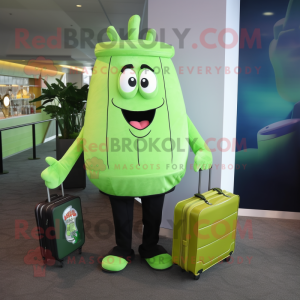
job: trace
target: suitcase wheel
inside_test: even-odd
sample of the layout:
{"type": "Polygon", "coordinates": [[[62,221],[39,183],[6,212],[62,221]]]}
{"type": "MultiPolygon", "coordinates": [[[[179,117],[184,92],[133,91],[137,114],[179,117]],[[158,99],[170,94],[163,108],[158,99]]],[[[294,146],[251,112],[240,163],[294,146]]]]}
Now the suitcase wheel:
{"type": "Polygon", "coordinates": [[[231,260],[231,256],[229,256],[225,258],[224,261],[225,262],[229,262],[231,260]]]}
{"type": "Polygon", "coordinates": [[[198,275],[194,275],[194,280],[199,280],[200,278],[200,274],[196,274],[198,275]]]}
{"type": "Polygon", "coordinates": [[[231,256],[233,252],[230,252],[228,257],[226,257],[223,261],[225,262],[229,262],[231,260],[231,256]]]}
{"type": "Polygon", "coordinates": [[[198,274],[196,275],[194,275],[194,280],[199,280],[200,278],[200,276],[203,271],[204,270],[200,270],[198,274]]]}
{"type": "Polygon", "coordinates": [[[62,261],[60,261],[61,265],[60,266],[62,269],[64,266],[64,262],[62,261]]]}
{"type": "Polygon", "coordinates": [[[79,254],[82,254],[82,247],[81,247],[77,250],[79,250],[79,254]]]}

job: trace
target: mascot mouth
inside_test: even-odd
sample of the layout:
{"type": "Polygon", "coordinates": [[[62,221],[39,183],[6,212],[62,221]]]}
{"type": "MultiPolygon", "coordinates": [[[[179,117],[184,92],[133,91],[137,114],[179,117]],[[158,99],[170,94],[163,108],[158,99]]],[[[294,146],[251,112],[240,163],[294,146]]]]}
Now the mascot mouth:
{"type": "Polygon", "coordinates": [[[146,128],[151,124],[153,120],[155,115],[156,109],[153,109],[145,111],[132,111],[121,109],[122,111],[122,113],[125,119],[128,123],[129,124],[136,129],[141,130],[142,130],[146,128]]]}

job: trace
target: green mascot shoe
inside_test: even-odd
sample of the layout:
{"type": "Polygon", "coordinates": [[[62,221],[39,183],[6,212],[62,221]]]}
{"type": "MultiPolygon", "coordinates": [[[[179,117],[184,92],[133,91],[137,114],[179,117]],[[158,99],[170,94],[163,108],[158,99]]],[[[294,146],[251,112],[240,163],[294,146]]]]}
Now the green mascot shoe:
{"type": "Polygon", "coordinates": [[[122,271],[127,265],[128,263],[129,262],[124,259],[120,257],[111,255],[109,255],[105,257],[104,258],[102,261],[102,270],[105,272],[117,272],[122,271]]]}
{"type": "Polygon", "coordinates": [[[169,254],[165,253],[153,257],[151,258],[145,258],[146,262],[148,263],[150,267],[156,270],[165,270],[171,268],[173,264],[172,262],[172,258],[169,254]]]}

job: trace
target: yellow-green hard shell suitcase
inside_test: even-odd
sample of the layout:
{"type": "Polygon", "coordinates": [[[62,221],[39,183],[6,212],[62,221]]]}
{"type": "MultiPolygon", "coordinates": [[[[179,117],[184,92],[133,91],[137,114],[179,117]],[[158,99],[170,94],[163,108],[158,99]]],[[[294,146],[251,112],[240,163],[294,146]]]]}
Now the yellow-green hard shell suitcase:
{"type": "Polygon", "coordinates": [[[193,273],[196,280],[200,278],[200,274],[212,266],[223,260],[228,261],[235,248],[236,225],[238,216],[239,196],[218,188],[211,189],[210,185],[211,179],[211,168],[209,171],[209,191],[200,195],[201,170],[199,173],[199,180],[198,193],[188,199],[178,202],[175,208],[174,215],[173,245],[172,252],[172,257],[173,263],[179,265],[183,270],[193,273]]]}

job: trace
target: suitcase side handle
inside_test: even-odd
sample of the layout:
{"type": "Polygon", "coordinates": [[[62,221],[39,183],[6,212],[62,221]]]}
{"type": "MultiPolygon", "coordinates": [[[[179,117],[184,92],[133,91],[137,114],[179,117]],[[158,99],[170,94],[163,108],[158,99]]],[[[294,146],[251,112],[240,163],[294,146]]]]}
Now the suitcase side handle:
{"type": "Polygon", "coordinates": [[[223,191],[219,188],[212,188],[213,191],[217,191],[219,193],[217,194],[222,194],[223,196],[231,198],[230,197],[230,196],[223,193],[223,191]]]}
{"type": "Polygon", "coordinates": [[[205,196],[199,193],[198,194],[194,194],[194,196],[199,198],[204,201],[207,205],[211,205],[213,204],[209,202],[205,197],[205,196]]]}
{"type": "MultiPolygon", "coordinates": [[[[47,186],[47,190],[48,202],[51,202],[49,189],[47,186]]],[[[64,191],[63,184],[61,184],[62,196],[64,196],[64,191]]]]}

